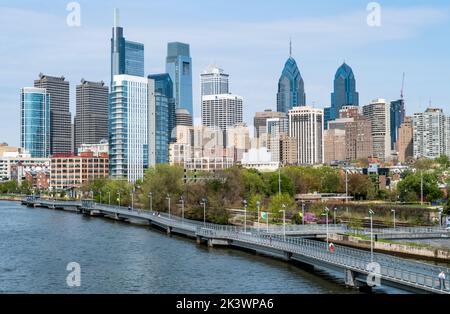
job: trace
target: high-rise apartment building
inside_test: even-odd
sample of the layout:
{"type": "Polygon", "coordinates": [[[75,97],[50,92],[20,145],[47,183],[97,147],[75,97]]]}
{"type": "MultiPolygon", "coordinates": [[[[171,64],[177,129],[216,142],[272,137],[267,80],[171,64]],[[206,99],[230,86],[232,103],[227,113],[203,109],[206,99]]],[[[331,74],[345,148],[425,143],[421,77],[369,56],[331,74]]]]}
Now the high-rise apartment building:
{"type": "Polygon", "coordinates": [[[397,143],[398,137],[398,132],[400,127],[403,123],[405,119],[405,106],[404,99],[401,99],[391,102],[390,107],[390,112],[391,144],[391,150],[394,151],[398,151],[397,143]]]}
{"type": "Polygon", "coordinates": [[[413,124],[412,117],[405,117],[405,119],[398,130],[397,146],[398,154],[398,161],[402,163],[406,163],[414,156],[413,135],[413,124]]]}
{"type": "Polygon", "coordinates": [[[221,131],[226,132],[227,128],[243,122],[243,97],[231,94],[222,94],[220,95],[208,95],[202,97],[202,125],[211,128],[219,128],[221,131]]]}
{"type": "Polygon", "coordinates": [[[346,160],[346,131],[339,129],[329,129],[324,131],[324,161],[326,164],[330,164],[334,162],[337,162],[346,160]]]}
{"type": "Polygon", "coordinates": [[[228,94],[229,92],[229,75],[224,72],[224,70],[219,68],[215,65],[209,65],[208,67],[201,76],[201,96],[209,95],[228,94]]]}
{"type": "Polygon", "coordinates": [[[363,114],[371,123],[372,136],[373,144],[373,156],[385,161],[391,159],[391,146],[390,117],[390,105],[383,99],[375,99],[370,104],[363,107],[363,114]]]}
{"type": "Polygon", "coordinates": [[[109,94],[109,88],[102,82],[92,82],[82,79],[80,84],[76,88],[76,105],[75,128],[75,152],[79,149],[82,144],[98,144],[102,140],[108,139],[108,116],[109,94]]]}
{"type": "Polygon", "coordinates": [[[296,62],[292,55],[292,43],[290,49],[290,55],[288,59],[285,64],[282,74],[279,80],[278,86],[277,101],[277,111],[280,112],[288,113],[288,111],[294,107],[306,105],[306,97],[305,93],[304,82],[296,62]]]}
{"type": "Polygon", "coordinates": [[[110,176],[119,179],[127,179],[131,182],[135,182],[143,177],[145,169],[155,164],[156,131],[155,120],[156,113],[155,96],[155,84],[154,80],[135,76],[123,75],[118,75],[113,77],[113,84],[111,88],[110,117],[109,121],[110,165],[110,176]]]}
{"type": "Polygon", "coordinates": [[[287,118],[287,114],[283,112],[275,112],[270,109],[268,109],[263,112],[256,112],[254,118],[255,137],[258,138],[267,133],[267,121],[268,119],[285,117],[287,118]]]}
{"type": "Polygon", "coordinates": [[[177,42],[172,42],[168,44],[166,63],[166,73],[168,73],[172,79],[174,90],[175,106],[176,110],[180,108],[188,110],[193,117],[193,104],[192,81],[192,60],[190,54],[190,48],[189,44],[177,42]]]}
{"type": "Polygon", "coordinates": [[[51,133],[50,125],[51,121],[50,117],[51,113],[50,108],[50,96],[44,88],[22,88],[21,90],[20,131],[20,137],[21,147],[25,149],[33,158],[48,158],[50,154],[51,133]]]}
{"type": "Polygon", "coordinates": [[[272,162],[281,162],[281,147],[280,145],[281,137],[288,134],[289,130],[289,121],[287,116],[282,116],[284,117],[267,119],[266,123],[267,135],[267,145],[272,157],[272,162]]]}
{"type": "Polygon", "coordinates": [[[323,163],[324,159],[323,134],[324,126],[324,113],[323,109],[318,109],[308,106],[302,107],[295,107],[289,111],[288,115],[289,117],[289,136],[295,138],[297,141],[297,154],[298,164],[310,165],[323,163]]]}
{"type": "Polygon", "coordinates": [[[415,113],[413,120],[413,135],[414,157],[417,158],[423,158],[423,157],[432,159],[440,157],[442,155],[446,155],[450,156],[448,149],[450,145],[449,140],[449,118],[444,113],[442,109],[434,108],[429,108],[423,113],[415,113]]]}
{"type": "Polygon", "coordinates": [[[373,156],[373,148],[372,127],[372,122],[363,116],[357,116],[345,124],[345,141],[346,157],[346,161],[355,161],[361,159],[366,159],[369,157],[373,156]]]}
{"type": "Polygon", "coordinates": [[[169,161],[169,147],[172,137],[172,133],[175,128],[175,101],[173,97],[173,84],[169,74],[148,75],[148,78],[154,80],[155,88],[155,114],[156,145],[155,149],[156,159],[156,164],[167,164],[169,161]]]}
{"type": "Polygon", "coordinates": [[[112,30],[111,47],[111,84],[115,75],[127,75],[144,77],[144,44],[132,41],[127,41],[124,36],[124,32],[122,27],[120,27],[119,9],[115,9],[114,14],[114,26],[112,30]]]}
{"type": "Polygon", "coordinates": [[[56,77],[45,75],[41,73],[38,80],[35,80],[34,87],[39,88],[44,88],[50,97],[50,154],[65,153],[72,153],[72,131],[71,127],[72,121],[70,110],[69,96],[70,94],[70,86],[68,81],[66,81],[64,77],[56,77]]]}

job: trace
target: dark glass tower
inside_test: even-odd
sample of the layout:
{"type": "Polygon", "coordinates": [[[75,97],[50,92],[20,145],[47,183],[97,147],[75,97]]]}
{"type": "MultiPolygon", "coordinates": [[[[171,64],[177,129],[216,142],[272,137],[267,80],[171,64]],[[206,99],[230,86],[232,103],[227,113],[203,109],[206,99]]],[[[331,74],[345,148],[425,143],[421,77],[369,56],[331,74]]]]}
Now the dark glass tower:
{"type": "Polygon", "coordinates": [[[280,112],[288,113],[288,111],[294,107],[299,106],[306,106],[306,99],[304,86],[304,82],[296,62],[294,58],[292,58],[292,44],[290,50],[290,56],[286,62],[281,76],[279,80],[278,86],[277,101],[277,111],[280,112]]]}
{"type": "Polygon", "coordinates": [[[391,123],[390,129],[391,135],[390,133],[391,139],[391,149],[396,151],[397,147],[398,135],[398,131],[401,125],[404,123],[405,119],[405,104],[403,99],[399,99],[399,100],[391,102],[390,107],[390,125],[391,123]]]}
{"type": "Polygon", "coordinates": [[[120,24],[119,17],[119,11],[115,8],[114,19],[114,26],[112,31],[111,46],[111,87],[113,80],[113,76],[123,74],[144,77],[144,45],[140,43],[126,40],[123,32],[123,28],[118,25],[120,24]]]}
{"type": "Polygon", "coordinates": [[[155,84],[155,135],[156,133],[155,139],[156,143],[155,148],[156,164],[165,164],[169,162],[169,144],[171,141],[171,137],[172,131],[175,127],[175,100],[173,96],[173,83],[169,74],[158,74],[154,75],[149,75],[148,78],[154,80],[155,84]]]}
{"type": "Polygon", "coordinates": [[[334,91],[331,95],[331,101],[330,120],[334,120],[339,118],[339,112],[343,106],[359,106],[359,95],[356,91],[356,81],[353,73],[352,68],[345,63],[343,63],[341,67],[337,70],[334,81],[334,91]]]}

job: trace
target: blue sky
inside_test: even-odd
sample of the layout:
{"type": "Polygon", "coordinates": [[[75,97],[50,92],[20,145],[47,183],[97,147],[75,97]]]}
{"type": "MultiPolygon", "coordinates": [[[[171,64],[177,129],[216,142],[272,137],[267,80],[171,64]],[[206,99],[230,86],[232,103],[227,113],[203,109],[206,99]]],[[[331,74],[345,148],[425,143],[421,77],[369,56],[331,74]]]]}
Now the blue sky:
{"type": "Polygon", "coordinates": [[[277,83],[289,51],[289,36],[293,41],[293,53],[304,79],[308,104],[321,108],[329,106],[334,74],[344,60],[352,67],[356,76],[361,106],[376,98],[397,99],[400,94],[402,73],[406,71],[405,94],[408,115],[423,110],[430,104],[443,108],[449,115],[450,93],[450,2],[442,0],[426,1],[402,0],[378,1],[381,6],[381,27],[368,27],[366,5],[371,1],[345,0],[338,1],[266,0],[191,0],[109,1],[103,0],[77,1],[81,6],[81,27],[68,27],[66,5],[71,1],[49,0],[8,1],[0,0],[0,70],[0,142],[19,145],[19,89],[33,84],[40,72],[52,75],[63,75],[71,82],[72,110],[75,114],[75,86],[81,79],[109,81],[110,61],[109,52],[114,7],[121,9],[121,21],[127,39],[145,43],[146,74],[164,72],[167,41],[180,41],[190,43],[194,75],[194,114],[199,117],[199,75],[213,61],[230,74],[231,91],[244,97],[244,118],[250,125],[254,112],[269,108],[275,109],[277,83]]]}

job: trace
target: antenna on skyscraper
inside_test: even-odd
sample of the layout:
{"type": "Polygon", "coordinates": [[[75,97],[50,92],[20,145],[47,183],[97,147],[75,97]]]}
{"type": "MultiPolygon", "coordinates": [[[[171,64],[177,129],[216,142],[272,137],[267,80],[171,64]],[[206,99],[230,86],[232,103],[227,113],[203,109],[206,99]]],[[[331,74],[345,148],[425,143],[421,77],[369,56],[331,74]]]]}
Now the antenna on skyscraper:
{"type": "Polygon", "coordinates": [[[404,92],[405,76],[405,72],[403,72],[402,86],[401,93],[401,100],[404,100],[404,92]]]}
{"type": "Polygon", "coordinates": [[[114,11],[114,27],[119,27],[120,23],[120,13],[118,8],[115,8],[114,11]]]}
{"type": "Polygon", "coordinates": [[[292,37],[290,37],[290,45],[289,49],[290,47],[289,54],[291,58],[292,56],[292,37]]]}

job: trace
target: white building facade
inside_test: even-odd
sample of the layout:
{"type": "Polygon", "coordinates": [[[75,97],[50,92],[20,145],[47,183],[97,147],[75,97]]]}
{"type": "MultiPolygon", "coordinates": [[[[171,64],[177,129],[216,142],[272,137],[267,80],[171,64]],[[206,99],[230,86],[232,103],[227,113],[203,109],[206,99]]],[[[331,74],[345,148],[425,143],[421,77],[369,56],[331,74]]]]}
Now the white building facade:
{"type": "Polygon", "coordinates": [[[391,152],[390,119],[390,104],[383,99],[375,99],[370,104],[363,107],[363,114],[371,123],[372,128],[373,148],[373,152],[374,156],[382,160],[386,161],[391,159],[391,152]]]}

